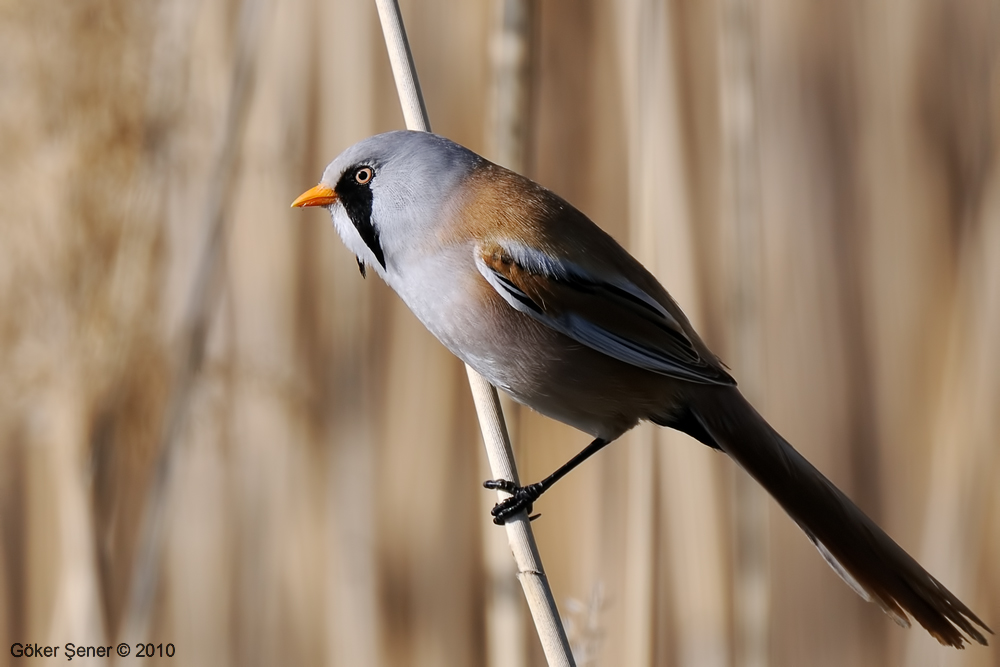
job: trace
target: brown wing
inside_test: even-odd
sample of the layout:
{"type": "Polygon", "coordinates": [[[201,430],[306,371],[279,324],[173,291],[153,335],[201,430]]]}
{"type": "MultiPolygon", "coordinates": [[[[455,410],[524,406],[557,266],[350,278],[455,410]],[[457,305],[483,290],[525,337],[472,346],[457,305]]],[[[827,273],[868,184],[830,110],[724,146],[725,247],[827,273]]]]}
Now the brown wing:
{"type": "Polygon", "coordinates": [[[702,356],[676,320],[661,304],[636,286],[622,279],[609,279],[596,276],[581,267],[555,260],[540,251],[517,246],[513,252],[498,241],[479,245],[477,261],[481,273],[510,305],[540,322],[598,351],[625,362],[658,373],[698,383],[731,385],[736,383],[717,363],[702,356]]]}

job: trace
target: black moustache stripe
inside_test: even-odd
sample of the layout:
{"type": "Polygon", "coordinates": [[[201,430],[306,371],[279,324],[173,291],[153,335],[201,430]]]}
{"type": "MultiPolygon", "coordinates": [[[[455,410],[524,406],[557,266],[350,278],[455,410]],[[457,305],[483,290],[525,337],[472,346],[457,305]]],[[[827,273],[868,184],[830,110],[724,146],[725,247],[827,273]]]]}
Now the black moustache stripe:
{"type": "Polygon", "coordinates": [[[350,219],[364,242],[371,251],[382,268],[386,268],[384,252],[380,242],[379,232],[371,222],[373,195],[369,184],[358,184],[353,178],[354,168],[347,170],[335,187],[335,191],[339,200],[343,205],[350,219]]]}
{"type": "Polygon", "coordinates": [[[352,220],[362,239],[372,252],[383,269],[386,268],[383,250],[381,246],[378,230],[372,225],[370,215],[370,208],[369,208],[367,217],[357,216],[352,215],[350,210],[347,211],[352,220]]]}

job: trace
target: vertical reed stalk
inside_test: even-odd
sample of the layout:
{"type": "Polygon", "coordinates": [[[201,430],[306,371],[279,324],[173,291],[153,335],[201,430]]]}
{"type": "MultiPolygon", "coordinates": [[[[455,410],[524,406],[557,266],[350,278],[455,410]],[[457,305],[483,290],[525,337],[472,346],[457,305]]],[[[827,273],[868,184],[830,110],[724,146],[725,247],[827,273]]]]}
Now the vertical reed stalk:
{"type": "MultiPolygon", "coordinates": [[[[509,542],[518,566],[518,577],[521,582],[549,665],[570,666],[575,664],[535,543],[527,513],[523,511],[505,524],[509,542]]],[[[430,126],[397,0],[376,0],[407,129],[429,132],[430,126]]],[[[467,371],[491,467],[493,477],[518,482],[513,456],[496,389],[467,365],[467,371]]],[[[501,499],[508,496],[505,492],[497,492],[501,499]]]]}
{"type": "Polygon", "coordinates": [[[208,188],[201,228],[204,234],[200,258],[186,308],[175,356],[172,388],[161,431],[159,449],[146,502],[132,578],[123,639],[130,641],[147,638],[162,561],[164,533],[169,504],[169,491],[172,472],[177,463],[178,445],[191,405],[195,383],[200,373],[212,315],[222,289],[222,269],[226,230],[226,211],[238,170],[240,150],[254,84],[260,31],[266,0],[244,0],[241,9],[228,103],[211,183],[208,188]]]}
{"type": "MultiPolygon", "coordinates": [[[[726,285],[731,357],[744,394],[756,405],[762,404],[764,370],[760,297],[762,292],[761,241],[756,106],[756,71],[755,6],[753,0],[724,0],[721,7],[719,44],[720,56],[723,209],[722,222],[729,270],[726,285]]],[[[734,598],[735,664],[741,667],[765,667],[769,661],[769,608],[768,499],[758,484],[740,470],[734,470],[734,539],[735,547],[734,598]]]]}
{"type": "MultiPolygon", "coordinates": [[[[536,8],[534,0],[493,0],[492,24],[490,41],[491,69],[489,117],[485,136],[489,159],[518,173],[527,173],[530,150],[531,106],[531,86],[533,71],[533,38],[536,8]]],[[[509,548],[503,535],[490,524],[486,522],[483,526],[483,548],[487,579],[486,610],[486,664],[490,667],[525,667],[528,663],[527,645],[524,640],[523,606],[515,586],[516,565],[508,556],[509,548]]],[[[501,412],[506,418],[509,432],[517,434],[520,415],[520,405],[501,395],[501,412]]],[[[485,464],[489,464],[485,448],[481,453],[485,464]]]]}

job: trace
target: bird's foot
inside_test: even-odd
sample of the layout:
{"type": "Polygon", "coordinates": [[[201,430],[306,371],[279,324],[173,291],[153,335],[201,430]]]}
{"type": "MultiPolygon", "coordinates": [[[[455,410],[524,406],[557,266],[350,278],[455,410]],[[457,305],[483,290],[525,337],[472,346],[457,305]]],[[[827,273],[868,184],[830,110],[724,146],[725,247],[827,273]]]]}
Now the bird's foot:
{"type": "MultiPolygon", "coordinates": [[[[540,482],[523,487],[519,486],[508,480],[499,479],[495,480],[487,480],[483,484],[486,489],[505,491],[512,496],[496,504],[490,512],[496,525],[503,525],[508,520],[523,510],[530,514],[534,502],[544,492],[545,488],[540,482]]],[[[528,516],[530,521],[541,515],[528,516]]]]}

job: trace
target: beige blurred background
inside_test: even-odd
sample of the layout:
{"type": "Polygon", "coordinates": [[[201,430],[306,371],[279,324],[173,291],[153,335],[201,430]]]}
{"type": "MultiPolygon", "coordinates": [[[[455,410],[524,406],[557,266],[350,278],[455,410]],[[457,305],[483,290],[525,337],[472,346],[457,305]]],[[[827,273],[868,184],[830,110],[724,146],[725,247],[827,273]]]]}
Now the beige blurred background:
{"type": "MultiPolygon", "coordinates": [[[[485,464],[464,371],[374,276],[364,281],[322,211],[291,210],[288,203],[319,180],[324,165],[356,139],[403,126],[373,2],[329,0],[0,0],[0,663],[14,641],[56,644],[174,643],[177,655],[154,663],[194,665],[543,665],[508,559],[502,530],[489,523],[485,464]]],[[[528,5],[527,37],[497,36],[505,1],[405,0],[402,6],[434,130],[529,174],[584,210],[657,273],[771,423],[996,630],[1000,624],[1000,10],[995,0],[794,2],[789,0],[540,0],[528,5]],[[503,77],[526,72],[522,89],[503,77]]],[[[537,506],[536,536],[580,665],[778,666],[821,665],[1000,665],[997,648],[944,649],[919,628],[904,630],[841,583],[790,520],[725,458],[680,435],[643,425],[555,487],[537,506]]],[[[586,444],[588,437],[522,409],[510,414],[522,479],[539,479],[586,444]]]]}

